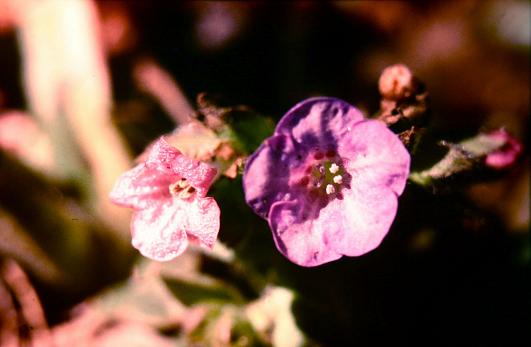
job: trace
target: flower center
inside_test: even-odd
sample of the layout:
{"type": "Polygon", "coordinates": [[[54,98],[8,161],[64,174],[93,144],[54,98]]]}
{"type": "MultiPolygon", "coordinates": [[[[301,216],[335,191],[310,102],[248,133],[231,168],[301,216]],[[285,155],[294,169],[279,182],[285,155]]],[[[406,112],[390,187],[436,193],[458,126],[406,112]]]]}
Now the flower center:
{"type": "Polygon", "coordinates": [[[187,178],[181,178],[181,179],[174,183],[170,184],[169,189],[171,195],[182,199],[186,199],[189,198],[194,195],[196,191],[194,187],[190,185],[190,183],[185,179],[187,178]]]}
{"type": "Polygon", "coordinates": [[[335,198],[342,199],[341,189],[346,188],[350,188],[349,184],[351,177],[344,168],[342,159],[332,149],[324,153],[318,151],[309,157],[304,173],[298,182],[301,187],[307,191],[312,200],[319,198],[327,200],[335,198]]]}

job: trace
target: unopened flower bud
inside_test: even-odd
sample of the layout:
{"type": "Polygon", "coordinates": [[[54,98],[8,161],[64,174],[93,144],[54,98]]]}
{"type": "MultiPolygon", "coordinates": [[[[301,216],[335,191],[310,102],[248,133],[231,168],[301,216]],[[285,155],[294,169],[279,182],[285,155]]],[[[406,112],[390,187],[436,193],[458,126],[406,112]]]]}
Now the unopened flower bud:
{"type": "Polygon", "coordinates": [[[382,73],[379,80],[379,89],[380,93],[385,99],[394,100],[398,100],[409,97],[414,92],[414,76],[408,67],[402,64],[397,64],[385,68],[382,73]]]}
{"type": "Polygon", "coordinates": [[[500,170],[507,168],[514,164],[514,163],[522,151],[522,144],[517,140],[511,136],[508,132],[503,129],[500,129],[487,134],[492,140],[497,140],[504,141],[504,144],[497,150],[488,154],[485,159],[485,164],[489,167],[500,170]]]}

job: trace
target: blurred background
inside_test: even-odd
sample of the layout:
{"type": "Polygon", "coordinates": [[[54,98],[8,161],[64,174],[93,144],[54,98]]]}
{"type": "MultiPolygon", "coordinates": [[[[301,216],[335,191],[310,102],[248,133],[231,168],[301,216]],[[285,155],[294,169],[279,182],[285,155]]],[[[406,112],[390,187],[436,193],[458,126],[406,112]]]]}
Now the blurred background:
{"type": "MultiPolygon", "coordinates": [[[[401,199],[397,219],[382,246],[364,257],[345,259],[313,269],[297,268],[277,253],[265,222],[251,214],[243,202],[240,180],[221,179],[212,190],[222,210],[221,248],[210,255],[194,248],[173,262],[160,264],[140,259],[129,245],[129,212],[110,203],[107,196],[117,177],[131,166],[135,157],[153,140],[184,122],[196,109],[196,96],[202,91],[223,99],[228,105],[245,105],[276,122],[294,103],[314,95],[339,96],[370,115],[379,111],[378,78],[384,67],[403,62],[427,85],[432,111],[427,138],[454,141],[502,126],[527,146],[529,125],[531,5],[530,1],[432,1],[423,3],[402,1],[288,2],[177,2],[60,0],[0,0],[0,345],[89,346],[133,345],[138,346],[240,345],[315,346],[375,345],[392,342],[429,345],[523,345],[530,325],[531,293],[529,282],[529,160],[527,147],[515,165],[504,172],[463,182],[448,191],[436,191],[409,185],[401,199]]],[[[441,151],[424,145],[424,151],[441,151]]]]}

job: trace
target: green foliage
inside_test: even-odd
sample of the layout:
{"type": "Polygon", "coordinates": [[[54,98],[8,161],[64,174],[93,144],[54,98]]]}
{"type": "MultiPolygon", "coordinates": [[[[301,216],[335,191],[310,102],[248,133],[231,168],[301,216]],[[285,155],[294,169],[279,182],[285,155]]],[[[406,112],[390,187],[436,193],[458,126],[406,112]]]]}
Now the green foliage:
{"type": "Polygon", "coordinates": [[[185,305],[190,306],[200,303],[209,302],[236,303],[240,303],[244,300],[239,293],[228,285],[217,281],[212,281],[209,283],[201,283],[189,281],[179,278],[164,278],[164,282],[173,294],[185,305]]]}
{"type": "Polygon", "coordinates": [[[422,171],[411,172],[410,177],[411,181],[422,186],[428,186],[439,180],[445,179],[457,174],[469,171],[475,168],[480,161],[485,158],[485,156],[494,151],[501,148],[505,143],[505,141],[480,133],[474,137],[467,139],[455,144],[442,141],[441,144],[447,147],[448,151],[442,159],[430,168],[422,171]]]}
{"type": "Polygon", "coordinates": [[[236,115],[230,125],[232,129],[231,137],[235,138],[241,149],[246,153],[250,153],[257,149],[264,139],[268,137],[273,133],[275,125],[272,119],[252,112],[247,112],[236,115]]]}

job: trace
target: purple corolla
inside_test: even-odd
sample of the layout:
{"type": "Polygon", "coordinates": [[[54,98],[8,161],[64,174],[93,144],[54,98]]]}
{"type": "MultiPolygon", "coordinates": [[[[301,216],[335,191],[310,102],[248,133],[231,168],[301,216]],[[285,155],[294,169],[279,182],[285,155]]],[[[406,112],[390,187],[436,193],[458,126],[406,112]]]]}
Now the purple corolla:
{"type": "Polygon", "coordinates": [[[397,210],[397,198],[403,192],[409,172],[410,156],[398,137],[387,128],[383,122],[365,119],[359,110],[344,101],[329,97],[315,97],[298,103],[280,120],[273,135],[267,139],[250,157],[246,165],[243,180],[246,201],[257,214],[268,220],[277,249],[291,261],[302,266],[315,266],[338,259],[343,256],[359,256],[372,250],[379,245],[391,226],[397,210]]]}

